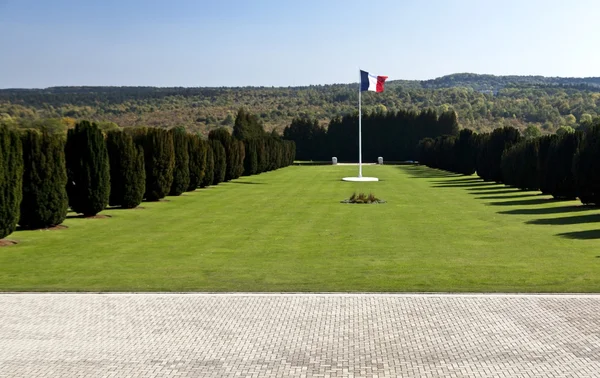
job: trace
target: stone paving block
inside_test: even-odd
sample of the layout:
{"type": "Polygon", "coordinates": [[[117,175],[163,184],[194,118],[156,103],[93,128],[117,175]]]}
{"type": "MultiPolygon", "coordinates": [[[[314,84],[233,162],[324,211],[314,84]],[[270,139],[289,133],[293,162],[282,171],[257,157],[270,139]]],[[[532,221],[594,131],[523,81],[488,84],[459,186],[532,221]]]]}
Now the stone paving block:
{"type": "Polygon", "coordinates": [[[463,295],[423,294],[158,294],[0,294],[0,377],[403,377],[600,377],[600,295],[463,295]]]}

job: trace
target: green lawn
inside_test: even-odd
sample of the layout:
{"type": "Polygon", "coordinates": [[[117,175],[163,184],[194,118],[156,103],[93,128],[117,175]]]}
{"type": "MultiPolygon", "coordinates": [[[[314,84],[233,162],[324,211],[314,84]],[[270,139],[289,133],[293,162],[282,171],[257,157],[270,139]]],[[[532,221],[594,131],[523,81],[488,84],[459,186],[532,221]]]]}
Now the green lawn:
{"type": "Polygon", "coordinates": [[[382,181],[375,183],[350,183],[339,181],[343,177],[357,174],[357,166],[293,166],[281,170],[242,179],[176,197],[168,197],[170,202],[144,203],[145,210],[105,210],[111,219],[69,219],[64,223],[69,229],[49,231],[17,231],[8,238],[20,241],[20,245],[0,248],[0,291],[254,291],[517,292],[600,292],[600,211],[582,207],[578,201],[552,201],[537,192],[524,192],[480,180],[415,166],[365,166],[363,174],[378,176],[382,181]],[[388,203],[373,205],[340,204],[355,190],[373,193],[388,203]]]}

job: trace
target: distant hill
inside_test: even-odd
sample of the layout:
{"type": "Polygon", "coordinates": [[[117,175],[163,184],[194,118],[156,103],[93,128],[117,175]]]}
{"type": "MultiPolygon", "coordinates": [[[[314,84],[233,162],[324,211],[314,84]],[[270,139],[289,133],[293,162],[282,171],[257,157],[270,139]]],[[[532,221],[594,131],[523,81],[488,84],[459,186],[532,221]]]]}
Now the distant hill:
{"type": "MultiPolygon", "coordinates": [[[[141,125],[168,127],[181,125],[192,131],[207,133],[210,129],[221,126],[231,127],[238,107],[244,107],[258,115],[267,128],[282,130],[295,117],[309,117],[318,119],[322,124],[327,124],[331,118],[357,111],[357,83],[349,84],[321,85],[298,87],[199,87],[195,88],[121,87],[54,87],[42,89],[0,89],[0,121],[18,123],[25,126],[39,118],[67,118],[114,122],[123,127],[141,125]]],[[[386,83],[386,91],[382,94],[365,93],[363,97],[364,112],[406,109],[415,110],[433,108],[441,112],[450,108],[455,109],[463,126],[479,130],[487,130],[507,124],[522,128],[532,123],[549,132],[562,125],[574,123],[584,117],[600,115],[600,77],[572,78],[534,76],[500,76],[459,73],[423,81],[396,80],[386,83]]]]}
{"type": "Polygon", "coordinates": [[[420,81],[421,87],[429,89],[433,89],[459,87],[465,87],[477,90],[486,90],[497,91],[506,87],[515,86],[566,86],[579,87],[583,88],[588,87],[600,89],[600,77],[578,78],[547,77],[541,76],[517,76],[513,75],[509,76],[482,75],[469,73],[457,73],[430,80],[420,81]]]}

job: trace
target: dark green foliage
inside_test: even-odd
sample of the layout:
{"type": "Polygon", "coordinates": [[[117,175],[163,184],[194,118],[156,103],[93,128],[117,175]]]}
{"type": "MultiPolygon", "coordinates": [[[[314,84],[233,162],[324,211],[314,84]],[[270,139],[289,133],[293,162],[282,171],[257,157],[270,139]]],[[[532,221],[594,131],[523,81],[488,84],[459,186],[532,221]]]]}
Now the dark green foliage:
{"type": "Polygon", "coordinates": [[[244,170],[244,175],[248,176],[249,175],[253,175],[258,173],[258,158],[257,151],[258,139],[248,139],[244,141],[245,145],[245,149],[244,170]]]}
{"type": "Polygon", "coordinates": [[[237,155],[236,168],[235,177],[238,178],[242,176],[244,172],[244,166],[245,156],[246,152],[244,142],[240,140],[235,140],[234,138],[233,143],[237,145],[237,152],[236,157],[237,155]]]}
{"type": "Polygon", "coordinates": [[[547,153],[546,172],[547,177],[546,182],[548,186],[548,192],[556,198],[565,199],[575,199],[577,196],[577,191],[573,174],[573,158],[576,152],[582,136],[580,131],[575,133],[564,133],[561,137],[553,138],[547,153]]]}
{"type": "Polygon", "coordinates": [[[505,150],[502,156],[501,165],[503,179],[505,184],[519,188],[523,190],[538,190],[539,186],[539,178],[537,169],[538,155],[538,149],[539,145],[537,139],[528,139],[520,142],[512,146],[505,150]]]}
{"type": "MultiPolygon", "coordinates": [[[[389,112],[385,113],[377,112],[363,114],[362,127],[363,159],[375,161],[378,156],[383,156],[388,160],[414,160],[417,142],[426,137],[435,137],[443,134],[444,125],[438,122],[437,113],[431,109],[418,113],[409,111],[389,112]]],[[[328,160],[335,155],[339,161],[356,161],[358,157],[358,114],[351,114],[343,117],[334,117],[330,122],[327,131],[318,125],[318,121],[304,118],[295,119],[290,126],[283,130],[284,139],[296,141],[297,151],[297,158],[303,160],[328,160]]],[[[449,113],[446,120],[449,125],[452,118],[449,113]]],[[[446,130],[453,129],[447,125],[446,130]]]]}
{"type": "Polygon", "coordinates": [[[233,132],[232,134],[233,138],[240,140],[244,140],[262,137],[265,134],[264,129],[262,124],[255,115],[247,112],[241,107],[238,111],[233,128],[233,132]]]}
{"type": "Polygon", "coordinates": [[[169,194],[172,196],[178,196],[189,189],[190,181],[190,160],[187,133],[184,128],[175,128],[168,131],[173,140],[175,162],[173,172],[173,179],[169,194]]]}
{"type": "MultiPolygon", "coordinates": [[[[238,172],[241,176],[240,167],[240,157],[241,152],[236,141],[225,128],[219,128],[210,131],[208,137],[211,141],[215,140],[220,142],[225,149],[226,159],[226,171],[224,181],[229,181],[239,177],[238,172]]],[[[241,170],[243,173],[243,159],[241,165],[242,166],[241,170]]]]}
{"type": "Polygon", "coordinates": [[[67,189],[69,204],[72,210],[85,216],[93,216],[104,209],[108,203],[110,192],[110,167],[108,155],[103,133],[95,124],[91,124],[87,121],[83,121],[68,131],[65,153],[68,182],[67,189]]]}
{"type": "Polygon", "coordinates": [[[23,195],[20,210],[19,226],[28,229],[32,229],[52,227],[61,224],[66,217],[68,209],[68,199],[66,190],[67,180],[65,161],[65,145],[63,136],[53,135],[46,132],[41,133],[35,130],[26,130],[21,135],[23,150],[23,195]]]}
{"type": "Polygon", "coordinates": [[[212,147],[208,141],[201,141],[204,149],[206,150],[206,163],[203,177],[199,187],[206,187],[212,185],[214,178],[214,155],[212,147]]]}
{"type": "Polygon", "coordinates": [[[573,171],[578,195],[582,203],[599,206],[600,204],[600,126],[592,126],[583,136],[573,160],[573,171]]]}
{"type": "Polygon", "coordinates": [[[550,194],[551,186],[548,172],[553,168],[548,166],[548,154],[551,144],[559,137],[555,135],[546,135],[538,138],[538,174],[540,187],[540,191],[545,194],[550,194]]]}
{"type": "Polygon", "coordinates": [[[470,175],[475,172],[475,168],[477,152],[477,145],[476,136],[472,130],[464,129],[460,131],[455,143],[455,172],[466,175],[470,175]]]}
{"type": "Polygon", "coordinates": [[[138,128],[128,131],[133,134],[134,140],[136,144],[142,147],[144,152],[144,160],[146,175],[146,190],[143,198],[149,201],[156,201],[165,197],[170,191],[173,181],[173,174],[175,163],[173,138],[173,134],[163,129],[155,128],[138,128]]]}
{"type": "MultiPolygon", "coordinates": [[[[445,112],[439,117],[434,109],[426,109],[419,113],[412,111],[402,111],[374,112],[363,114],[362,121],[362,138],[363,158],[367,161],[375,161],[379,155],[391,161],[415,160],[417,145],[420,140],[428,137],[435,138],[442,135],[457,136],[459,131],[456,111],[450,110],[445,112]]],[[[284,138],[295,141],[298,150],[297,157],[302,160],[328,160],[335,155],[339,161],[358,161],[358,114],[352,114],[341,117],[334,117],[330,122],[327,131],[320,127],[317,121],[303,118],[293,120],[291,125],[284,130],[284,138]]]]}
{"type": "Polygon", "coordinates": [[[284,140],[284,143],[286,147],[286,166],[292,165],[294,161],[296,158],[296,145],[294,141],[288,140],[284,140]]]}
{"type": "Polygon", "coordinates": [[[456,169],[456,149],[455,145],[457,137],[445,135],[436,138],[432,140],[429,138],[424,138],[418,146],[419,155],[425,159],[420,162],[432,168],[441,169],[454,172],[456,169]]]}
{"type": "Polygon", "coordinates": [[[142,201],[145,193],[146,177],[144,158],[144,152],[141,146],[135,144],[132,137],[128,134],[118,130],[107,132],[106,144],[109,156],[111,185],[109,205],[114,206],[119,206],[123,208],[136,208],[142,201]]]}
{"type": "Polygon", "coordinates": [[[487,148],[490,137],[489,133],[480,134],[476,135],[475,140],[477,153],[476,158],[475,166],[476,172],[479,176],[483,178],[482,174],[483,175],[487,168],[488,150],[487,148]]]}
{"type": "Polygon", "coordinates": [[[222,144],[219,140],[210,140],[210,145],[212,149],[214,162],[214,176],[211,185],[216,185],[224,181],[226,176],[227,164],[227,158],[226,154],[225,149],[222,144]]]}
{"type": "Polygon", "coordinates": [[[521,136],[518,130],[512,127],[504,127],[496,129],[491,133],[489,138],[482,139],[478,159],[477,174],[483,179],[487,181],[503,182],[501,164],[502,153],[508,148],[520,141],[521,136]]]}
{"type": "Polygon", "coordinates": [[[266,172],[268,170],[268,166],[269,156],[266,143],[266,138],[261,138],[256,141],[257,151],[258,173],[266,172]]]}
{"type": "Polygon", "coordinates": [[[417,159],[421,165],[432,166],[435,162],[435,157],[433,147],[435,143],[434,139],[428,137],[421,140],[417,147],[417,159]]]}
{"type": "Polygon", "coordinates": [[[5,126],[0,125],[0,240],[13,232],[19,219],[20,206],[22,198],[23,160],[23,154],[21,142],[18,133],[5,126]]]}
{"type": "Polygon", "coordinates": [[[200,136],[193,134],[187,134],[189,157],[189,170],[190,182],[187,190],[192,191],[201,186],[202,181],[205,174],[206,167],[207,151],[206,145],[202,140],[200,136]]]}
{"type": "MultiPolygon", "coordinates": [[[[213,149],[214,161],[215,166],[213,184],[237,178],[243,174],[247,175],[260,173],[280,168],[292,164],[295,156],[295,145],[294,141],[283,140],[275,130],[267,135],[262,130],[262,125],[259,124],[260,128],[256,125],[254,133],[245,133],[241,132],[237,133],[242,136],[253,135],[260,135],[256,137],[247,138],[242,141],[232,137],[226,129],[222,128],[212,130],[209,134],[209,140],[213,149]],[[225,174],[224,179],[220,179],[222,166],[219,148],[213,143],[218,141],[225,152],[225,174]]],[[[240,109],[239,119],[252,123],[252,115],[240,109]]]]}
{"type": "Polygon", "coordinates": [[[296,118],[292,120],[290,127],[285,127],[283,135],[284,139],[295,141],[297,148],[297,155],[299,160],[328,160],[332,158],[331,151],[328,145],[327,134],[325,128],[321,127],[316,119],[312,120],[305,118],[296,118]]]}
{"type": "Polygon", "coordinates": [[[453,110],[449,110],[444,112],[439,116],[437,128],[442,135],[446,135],[457,136],[459,133],[458,114],[453,110]]]}

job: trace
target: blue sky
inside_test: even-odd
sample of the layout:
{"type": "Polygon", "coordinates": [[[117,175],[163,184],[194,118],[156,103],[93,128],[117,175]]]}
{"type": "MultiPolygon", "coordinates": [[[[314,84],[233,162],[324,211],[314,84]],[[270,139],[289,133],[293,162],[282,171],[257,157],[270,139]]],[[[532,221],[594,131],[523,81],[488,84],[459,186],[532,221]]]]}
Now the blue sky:
{"type": "Polygon", "coordinates": [[[359,68],[395,79],[428,79],[459,72],[583,77],[600,75],[600,34],[596,17],[600,12],[600,0],[555,1],[551,0],[425,0],[419,1],[255,0],[137,1],[119,0],[0,0],[0,88],[39,88],[61,85],[235,86],[287,86],[357,82],[359,68]]]}

